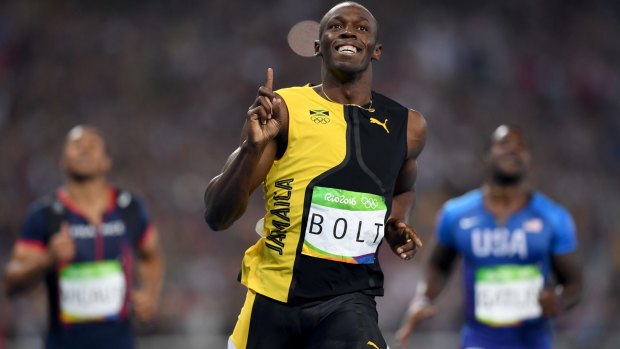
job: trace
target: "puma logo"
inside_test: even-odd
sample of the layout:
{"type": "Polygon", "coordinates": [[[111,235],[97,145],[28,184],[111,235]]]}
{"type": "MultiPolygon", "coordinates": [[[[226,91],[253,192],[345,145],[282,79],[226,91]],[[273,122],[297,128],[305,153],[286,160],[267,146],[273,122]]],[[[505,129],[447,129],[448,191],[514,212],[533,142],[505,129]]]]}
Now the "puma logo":
{"type": "Polygon", "coordinates": [[[371,341],[368,341],[367,344],[368,345],[374,348],[379,349],[380,349],[376,344],[371,341]]]}
{"type": "Polygon", "coordinates": [[[389,132],[389,131],[387,127],[387,123],[388,119],[386,118],[383,123],[373,117],[370,118],[370,123],[379,125],[383,127],[388,134],[389,132]]]}

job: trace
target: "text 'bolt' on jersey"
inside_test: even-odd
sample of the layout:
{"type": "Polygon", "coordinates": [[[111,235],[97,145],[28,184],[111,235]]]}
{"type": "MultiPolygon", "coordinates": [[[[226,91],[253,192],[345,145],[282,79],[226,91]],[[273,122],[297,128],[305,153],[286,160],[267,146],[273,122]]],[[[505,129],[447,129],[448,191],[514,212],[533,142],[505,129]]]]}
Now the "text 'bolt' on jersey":
{"type": "Polygon", "coordinates": [[[359,291],[381,296],[383,290],[383,276],[377,257],[378,248],[383,238],[385,221],[389,215],[395,182],[407,155],[407,131],[408,109],[377,93],[372,94],[374,113],[362,108],[335,103],[324,99],[308,86],[283,89],[276,91],[286,103],[289,113],[288,146],[282,158],[274,162],[263,186],[266,212],[262,229],[265,236],[245,252],[241,277],[241,282],[254,291],[281,302],[297,302],[359,291]]]}

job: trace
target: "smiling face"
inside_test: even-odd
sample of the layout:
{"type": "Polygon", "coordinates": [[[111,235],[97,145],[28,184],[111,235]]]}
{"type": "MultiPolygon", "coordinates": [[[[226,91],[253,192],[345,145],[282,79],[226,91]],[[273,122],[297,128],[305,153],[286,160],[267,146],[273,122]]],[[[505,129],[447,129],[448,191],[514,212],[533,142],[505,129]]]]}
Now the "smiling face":
{"type": "Polygon", "coordinates": [[[529,171],[531,159],[529,151],[526,145],[524,136],[521,130],[517,128],[502,125],[496,129],[492,136],[490,146],[486,158],[486,164],[494,182],[501,185],[508,185],[520,183],[527,175],[529,171]]]}
{"type": "Polygon", "coordinates": [[[73,180],[82,181],[88,180],[103,176],[108,172],[111,166],[111,160],[106,150],[104,139],[96,129],[82,126],[76,126],[68,134],[63,151],[62,162],[63,167],[68,176],[73,180]]]}
{"type": "Polygon", "coordinates": [[[369,11],[359,4],[346,2],[338,5],[331,9],[322,19],[320,25],[320,39],[314,43],[316,55],[323,57],[323,61],[328,70],[350,73],[364,72],[369,66],[372,59],[379,59],[381,55],[381,46],[377,41],[378,28],[376,20],[369,11]]]}

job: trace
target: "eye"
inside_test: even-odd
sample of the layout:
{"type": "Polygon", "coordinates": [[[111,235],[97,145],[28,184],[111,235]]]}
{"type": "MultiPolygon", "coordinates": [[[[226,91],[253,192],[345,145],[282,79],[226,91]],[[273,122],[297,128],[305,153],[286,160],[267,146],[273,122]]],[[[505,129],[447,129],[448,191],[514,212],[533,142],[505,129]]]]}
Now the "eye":
{"type": "Polygon", "coordinates": [[[356,28],[357,30],[366,32],[368,31],[368,27],[367,26],[359,25],[360,26],[356,26],[356,28]]]}
{"type": "Polygon", "coordinates": [[[332,30],[337,29],[341,29],[344,27],[341,24],[337,23],[333,23],[328,26],[328,29],[332,30]]]}

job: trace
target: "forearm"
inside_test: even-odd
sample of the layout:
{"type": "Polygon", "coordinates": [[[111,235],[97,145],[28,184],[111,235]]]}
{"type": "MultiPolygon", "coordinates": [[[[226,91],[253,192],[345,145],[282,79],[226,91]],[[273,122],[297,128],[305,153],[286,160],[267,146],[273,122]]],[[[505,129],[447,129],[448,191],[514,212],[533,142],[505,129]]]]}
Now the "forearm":
{"type": "Polygon", "coordinates": [[[582,287],[581,283],[570,283],[562,285],[562,290],[560,294],[560,303],[562,307],[562,310],[568,310],[572,308],[579,303],[581,297],[582,287]]]}
{"type": "Polygon", "coordinates": [[[577,254],[575,252],[567,254],[552,256],[552,266],[558,282],[561,288],[556,289],[556,293],[559,297],[560,307],[564,310],[570,309],[578,303],[580,299],[583,285],[583,274],[579,264],[577,254]]]}
{"type": "Polygon", "coordinates": [[[389,219],[395,219],[403,222],[408,223],[409,217],[411,211],[414,206],[415,198],[415,193],[412,187],[410,190],[399,194],[395,196],[394,195],[392,208],[389,219]]]}
{"type": "Polygon", "coordinates": [[[164,262],[161,253],[157,252],[158,253],[152,253],[147,256],[142,256],[138,263],[138,277],[142,289],[155,299],[158,298],[162,288],[164,271],[164,262]]]}
{"type": "Polygon", "coordinates": [[[227,229],[235,220],[241,216],[246,209],[249,197],[253,189],[253,175],[259,162],[264,149],[256,146],[250,146],[245,141],[229,161],[222,173],[210,182],[205,192],[205,220],[210,227],[215,230],[227,229]]]}
{"type": "Polygon", "coordinates": [[[447,283],[448,277],[449,276],[439,271],[438,269],[431,266],[428,268],[425,283],[424,295],[428,300],[433,301],[438,297],[444,288],[447,283]]]}
{"type": "Polygon", "coordinates": [[[563,310],[568,310],[572,308],[577,305],[580,300],[581,296],[581,287],[576,285],[568,285],[563,288],[561,295],[561,303],[563,310]]]}
{"type": "Polygon", "coordinates": [[[46,254],[42,254],[39,256],[32,256],[28,258],[12,259],[8,264],[5,270],[5,283],[6,291],[9,296],[12,296],[29,288],[39,281],[51,267],[53,263],[51,257],[46,254]]]}
{"type": "Polygon", "coordinates": [[[430,266],[427,271],[425,280],[419,283],[417,287],[416,292],[409,305],[408,313],[412,315],[417,313],[422,309],[426,308],[432,305],[444,288],[447,282],[448,277],[430,266]]]}
{"type": "Polygon", "coordinates": [[[446,248],[439,244],[437,244],[431,253],[430,259],[426,273],[426,284],[425,295],[430,300],[435,300],[444,288],[452,272],[453,267],[457,258],[457,254],[456,251],[450,248],[446,248]]]}

